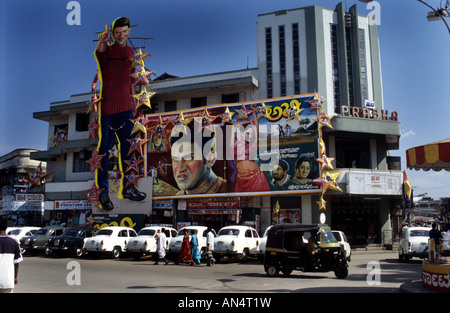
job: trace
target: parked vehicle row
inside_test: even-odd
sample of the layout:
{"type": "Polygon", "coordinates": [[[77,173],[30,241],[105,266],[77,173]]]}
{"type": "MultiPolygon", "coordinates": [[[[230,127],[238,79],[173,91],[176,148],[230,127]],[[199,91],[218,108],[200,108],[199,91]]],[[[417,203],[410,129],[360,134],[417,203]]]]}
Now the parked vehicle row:
{"type": "MultiPolygon", "coordinates": [[[[35,253],[40,251],[47,255],[58,253],[68,253],[80,257],[86,254],[93,255],[108,255],[114,258],[120,258],[125,252],[136,259],[156,253],[157,245],[155,237],[158,231],[164,230],[166,237],[165,247],[169,255],[176,256],[181,249],[184,233],[187,232],[190,237],[194,234],[198,237],[199,248],[203,257],[206,253],[206,246],[207,226],[185,226],[177,232],[173,227],[151,226],[142,228],[138,234],[133,228],[118,226],[110,226],[97,230],[92,228],[82,227],[67,228],[55,226],[48,227],[38,228],[23,227],[20,232],[24,234],[19,240],[23,252],[35,253]]],[[[269,227],[262,238],[253,227],[241,225],[232,225],[224,227],[217,233],[213,230],[215,238],[213,255],[217,262],[225,257],[234,258],[244,262],[249,256],[258,257],[262,260],[264,257],[267,233],[273,226],[269,227]]],[[[349,249],[346,253],[348,261],[351,253],[349,249]]],[[[347,251],[347,247],[341,242],[342,249],[347,251]]],[[[345,240],[345,235],[341,232],[340,239],[345,240]]],[[[9,232],[19,233],[16,229],[9,232]]]]}

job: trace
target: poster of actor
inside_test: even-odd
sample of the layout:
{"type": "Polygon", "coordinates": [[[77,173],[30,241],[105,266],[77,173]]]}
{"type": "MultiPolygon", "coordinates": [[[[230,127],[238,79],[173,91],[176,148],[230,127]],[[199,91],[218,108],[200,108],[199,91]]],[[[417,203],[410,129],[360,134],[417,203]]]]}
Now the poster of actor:
{"type": "MultiPolygon", "coordinates": [[[[118,168],[120,180],[117,193],[118,199],[126,199],[136,202],[141,202],[147,198],[147,194],[138,190],[136,181],[132,181],[125,172],[133,157],[130,151],[131,143],[134,136],[132,132],[134,125],[132,121],[135,115],[135,103],[133,97],[136,90],[136,80],[131,75],[136,71],[132,64],[132,60],[135,55],[134,48],[127,44],[130,32],[130,18],[120,17],[113,21],[110,32],[108,24],[106,30],[99,35],[99,40],[94,55],[97,62],[99,77],[101,82],[100,97],[100,103],[98,108],[99,120],[99,140],[96,152],[100,162],[95,171],[95,184],[101,192],[99,196],[99,208],[107,212],[115,209],[114,202],[118,203],[117,199],[112,199],[110,195],[109,176],[110,166],[110,154],[116,145],[118,152],[118,168]]],[[[147,184],[146,191],[151,193],[151,186],[147,184]]],[[[120,206],[128,205],[121,202],[120,206]]]]}
{"type": "Polygon", "coordinates": [[[157,173],[157,182],[153,186],[153,197],[188,197],[192,195],[231,192],[237,195],[262,194],[274,191],[278,193],[300,193],[320,190],[320,186],[313,183],[312,179],[320,176],[320,170],[315,159],[319,157],[318,150],[318,126],[314,119],[318,115],[307,101],[313,99],[314,95],[302,95],[230,105],[218,105],[180,111],[149,115],[148,119],[155,125],[161,123],[165,125],[167,132],[171,132],[167,151],[148,150],[148,168],[157,173]],[[289,136],[280,135],[280,129],[286,129],[286,125],[290,132],[289,136]],[[215,130],[208,136],[208,129],[215,130]],[[181,132],[184,126],[186,133],[181,132]],[[307,168],[305,160],[309,161],[307,168]]]}

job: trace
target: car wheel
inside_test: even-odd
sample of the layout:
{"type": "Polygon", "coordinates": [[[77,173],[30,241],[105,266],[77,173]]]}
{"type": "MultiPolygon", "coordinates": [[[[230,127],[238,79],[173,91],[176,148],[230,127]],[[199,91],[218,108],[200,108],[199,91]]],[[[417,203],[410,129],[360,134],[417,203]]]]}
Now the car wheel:
{"type": "Polygon", "coordinates": [[[112,257],[115,258],[120,258],[120,257],[122,253],[122,252],[120,247],[114,247],[112,251],[112,257]]]}
{"type": "Polygon", "coordinates": [[[248,257],[248,250],[246,247],[240,255],[238,255],[238,258],[241,263],[242,262],[246,262],[248,257]]]}
{"type": "Polygon", "coordinates": [[[266,267],[266,272],[269,276],[273,277],[278,276],[279,272],[279,268],[277,266],[273,265],[266,267]]]}
{"type": "Polygon", "coordinates": [[[78,248],[76,248],[75,251],[75,255],[78,257],[80,257],[84,255],[84,252],[82,248],[80,247],[78,248]]]}
{"type": "Polygon", "coordinates": [[[44,253],[46,256],[50,256],[52,254],[52,250],[47,246],[45,247],[44,248],[44,253]]]}

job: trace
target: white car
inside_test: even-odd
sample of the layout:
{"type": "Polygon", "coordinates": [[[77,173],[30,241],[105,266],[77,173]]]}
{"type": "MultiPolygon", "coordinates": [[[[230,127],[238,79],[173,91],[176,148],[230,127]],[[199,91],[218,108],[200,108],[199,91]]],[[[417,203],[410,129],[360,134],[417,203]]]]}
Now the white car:
{"type": "Polygon", "coordinates": [[[267,234],[269,230],[272,226],[272,225],[268,227],[267,227],[259,244],[258,251],[258,259],[261,261],[265,260],[264,259],[265,250],[267,239],[267,234]]]}
{"type": "Polygon", "coordinates": [[[40,229],[40,227],[29,226],[26,226],[22,227],[16,227],[8,228],[6,232],[7,235],[15,239],[19,242],[20,242],[20,239],[26,236],[32,236],[34,235],[36,231],[40,229]]]}
{"type": "Polygon", "coordinates": [[[413,257],[418,257],[422,259],[426,258],[428,255],[428,247],[429,231],[432,229],[428,227],[408,227],[402,232],[400,242],[398,248],[399,261],[407,261],[413,257]]]}
{"type": "Polygon", "coordinates": [[[157,244],[155,236],[159,230],[163,229],[166,236],[165,250],[168,250],[172,238],[176,237],[177,233],[175,229],[170,227],[156,226],[143,227],[138,233],[138,236],[133,238],[128,241],[127,246],[127,253],[132,254],[137,261],[141,256],[147,255],[151,255],[157,251],[157,244]]]}
{"type": "MultiPolygon", "coordinates": [[[[188,233],[189,237],[193,234],[197,235],[198,243],[200,252],[203,257],[206,251],[206,238],[208,226],[187,226],[182,228],[181,228],[176,237],[172,239],[172,240],[169,246],[169,252],[173,254],[178,254],[181,249],[182,244],[185,230],[188,233]]],[[[216,231],[212,230],[214,234],[214,236],[216,231]]]]}
{"type": "Polygon", "coordinates": [[[237,225],[232,226],[227,226],[222,228],[215,239],[214,244],[214,257],[218,262],[223,256],[236,257],[241,261],[245,261],[249,255],[257,255],[261,239],[255,229],[249,226],[237,225]]]}
{"type": "Polygon", "coordinates": [[[126,246],[129,240],[137,236],[136,230],[128,227],[114,226],[109,227],[105,227],[101,229],[97,232],[96,236],[85,239],[83,247],[83,251],[90,253],[110,253],[113,258],[119,258],[123,252],[126,252],[126,246]]]}
{"type": "Polygon", "coordinates": [[[347,261],[351,261],[351,248],[346,236],[344,232],[336,230],[332,230],[332,232],[335,238],[340,245],[342,250],[346,251],[345,252],[345,257],[347,261]]]}

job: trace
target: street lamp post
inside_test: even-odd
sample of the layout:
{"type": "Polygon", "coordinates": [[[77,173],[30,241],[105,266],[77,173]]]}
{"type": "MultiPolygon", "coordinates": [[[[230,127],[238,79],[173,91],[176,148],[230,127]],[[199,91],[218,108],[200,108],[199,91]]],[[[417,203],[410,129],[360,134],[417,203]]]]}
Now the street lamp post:
{"type": "Polygon", "coordinates": [[[445,24],[450,35],[450,28],[448,24],[445,19],[445,18],[449,16],[448,11],[449,4],[449,0],[446,0],[446,4],[444,8],[442,7],[438,9],[435,9],[430,5],[422,0],[417,0],[433,10],[427,14],[427,18],[430,22],[431,21],[442,19],[442,20],[445,24]]]}

